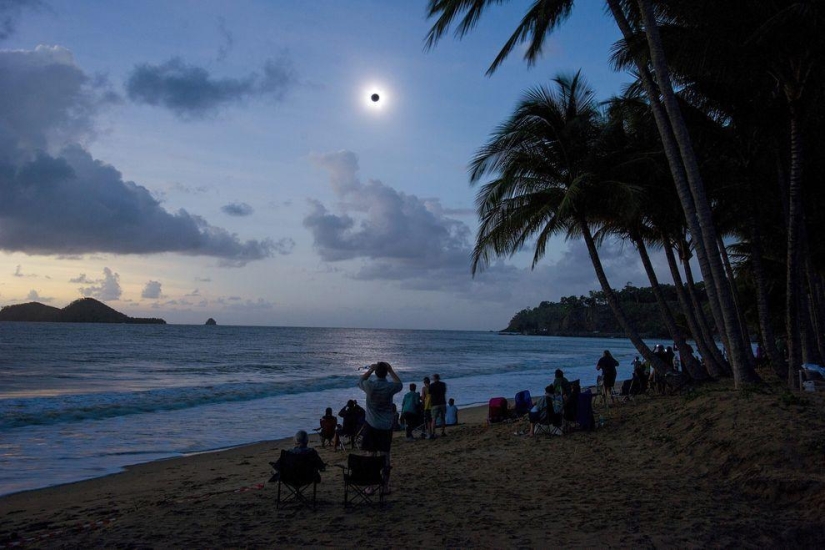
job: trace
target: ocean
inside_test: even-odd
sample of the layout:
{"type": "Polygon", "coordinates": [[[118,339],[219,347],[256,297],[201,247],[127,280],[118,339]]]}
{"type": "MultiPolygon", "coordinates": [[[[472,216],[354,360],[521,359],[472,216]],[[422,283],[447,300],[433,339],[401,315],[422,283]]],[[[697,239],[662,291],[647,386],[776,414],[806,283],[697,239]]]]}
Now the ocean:
{"type": "MultiPolygon", "coordinates": [[[[584,387],[596,381],[595,363],[606,348],[620,361],[619,380],[630,377],[635,348],[625,339],[574,338],[504,335],[492,332],[217,326],[21,323],[0,323],[0,495],[108,475],[134,464],[290,436],[300,428],[312,433],[327,406],[336,413],[351,398],[363,403],[363,393],[355,386],[363,366],[381,360],[391,363],[406,387],[413,381],[420,387],[423,377],[439,372],[459,408],[486,403],[494,396],[512,397],[524,388],[538,396],[552,379],[556,368],[561,368],[569,380],[580,379],[584,387]]],[[[404,392],[395,396],[398,405],[404,392]]]]}

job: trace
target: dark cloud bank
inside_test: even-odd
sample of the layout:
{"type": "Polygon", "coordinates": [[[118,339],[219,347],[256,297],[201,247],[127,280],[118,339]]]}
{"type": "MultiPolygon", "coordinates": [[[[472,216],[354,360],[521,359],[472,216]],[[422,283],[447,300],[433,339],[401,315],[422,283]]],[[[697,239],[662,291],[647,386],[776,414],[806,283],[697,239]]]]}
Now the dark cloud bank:
{"type": "Polygon", "coordinates": [[[277,100],[281,99],[294,82],[294,74],[290,65],[285,59],[277,60],[268,60],[260,73],[253,73],[242,78],[213,78],[205,68],[187,64],[179,58],[173,58],[160,65],[142,64],[135,67],[126,84],[128,97],[134,102],[167,108],[181,118],[198,118],[213,114],[222,107],[254,97],[269,97],[277,100]]]}
{"type": "Polygon", "coordinates": [[[242,241],[235,235],[183,210],[168,213],[144,186],[124,179],[115,168],[93,158],[79,143],[92,136],[94,115],[111,92],[101,88],[76,65],[70,52],[62,48],[39,46],[35,51],[0,51],[0,216],[0,249],[35,254],[78,254],[98,252],[141,254],[168,252],[218,257],[226,265],[240,265],[285,251],[269,239],[242,241]]]}

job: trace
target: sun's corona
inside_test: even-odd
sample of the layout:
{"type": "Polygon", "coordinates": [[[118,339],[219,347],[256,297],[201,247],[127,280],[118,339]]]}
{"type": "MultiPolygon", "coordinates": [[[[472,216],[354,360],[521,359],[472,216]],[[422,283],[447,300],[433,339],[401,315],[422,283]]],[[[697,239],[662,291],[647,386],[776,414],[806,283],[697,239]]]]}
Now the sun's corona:
{"type": "Polygon", "coordinates": [[[381,110],[385,108],[387,104],[387,94],[385,89],[375,86],[371,86],[363,90],[364,106],[370,110],[381,110]]]}

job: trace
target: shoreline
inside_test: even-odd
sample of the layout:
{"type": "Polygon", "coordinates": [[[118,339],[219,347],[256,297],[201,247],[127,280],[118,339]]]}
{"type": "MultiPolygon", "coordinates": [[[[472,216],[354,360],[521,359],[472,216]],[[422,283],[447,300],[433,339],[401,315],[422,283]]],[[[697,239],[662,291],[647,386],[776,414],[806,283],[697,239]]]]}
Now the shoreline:
{"type": "MultiPolygon", "coordinates": [[[[29,489],[0,494],[0,501],[7,497],[11,497],[25,493],[57,489],[64,487],[100,480],[123,474],[136,469],[146,468],[153,471],[165,463],[219,453],[238,453],[248,450],[254,452],[263,447],[281,449],[292,448],[293,436],[256,441],[223,447],[192,452],[124,465],[117,470],[99,476],[29,489]]],[[[486,423],[487,405],[467,405],[459,411],[459,416],[463,419],[469,416],[474,419],[474,423],[480,423],[477,419],[483,417],[482,421],[486,423]]],[[[309,443],[311,447],[320,447],[320,440],[313,428],[305,429],[309,436],[309,443]]],[[[404,437],[402,430],[394,433],[394,444],[404,437]]],[[[468,424],[465,420],[452,428],[468,424]]]]}
{"type": "Polygon", "coordinates": [[[593,433],[575,432],[559,437],[530,438],[514,435],[526,428],[526,420],[486,425],[487,406],[461,409],[459,425],[448,429],[446,438],[409,441],[397,433],[393,441],[391,491],[384,506],[342,507],[343,481],[335,464],[345,461],[346,454],[319,447],[312,433],[310,441],[328,464],[318,488],[318,510],[275,508],[276,484],[268,484],[269,465],[281,448],[292,447],[288,438],[139,464],[111,476],[0,496],[0,549],[26,544],[40,548],[134,547],[341,547],[344,535],[348,545],[366,548],[409,547],[513,548],[562,547],[812,547],[825,545],[825,473],[821,472],[822,435],[825,431],[825,400],[821,394],[793,394],[790,399],[782,389],[743,394],[724,382],[704,385],[691,397],[641,396],[634,401],[596,410],[608,419],[605,427],[593,433]]]}

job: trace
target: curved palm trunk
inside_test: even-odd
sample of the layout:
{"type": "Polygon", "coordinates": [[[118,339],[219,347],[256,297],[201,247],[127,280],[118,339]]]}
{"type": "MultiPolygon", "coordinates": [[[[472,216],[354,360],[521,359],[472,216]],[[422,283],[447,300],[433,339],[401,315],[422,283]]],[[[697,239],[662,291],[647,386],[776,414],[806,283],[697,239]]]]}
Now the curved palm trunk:
{"type": "Polygon", "coordinates": [[[666,301],[659,284],[658,279],[650,259],[645,245],[642,239],[632,238],[639,253],[653,292],[662,315],[663,320],[677,348],[688,375],[693,379],[698,381],[709,379],[708,373],[696,359],[676,323],[671,310],[666,301]]]}
{"type": "Polygon", "coordinates": [[[652,351],[644,342],[627,318],[613,290],[610,286],[599,257],[597,248],[588,224],[584,218],[580,215],[579,223],[595,272],[606,298],[607,302],[618,322],[636,349],[652,366],[657,374],[664,375],[669,369],[657,356],[653,355],[652,351]]]}
{"type": "Polygon", "coordinates": [[[692,303],[681,277],[670,240],[663,236],[665,244],[664,249],[681,307],[685,314],[688,324],[701,355],[705,360],[705,367],[712,378],[718,378],[726,375],[722,365],[718,350],[712,340],[708,338],[708,332],[704,322],[697,319],[695,307],[692,303]]]}
{"type": "MultiPolygon", "coordinates": [[[[660,91],[645,60],[634,53],[634,59],[642,85],[649,99],[654,118],[662,140],[663,147],[685,217],[688,228],[692,235],[701,235],[701,229],[689,183],[681,157],[678,144],[666,111],[660,100],[660,91]]],[[[696,254],[700,269],[707,282],[706,291],[708,302],[715,326],[719,328],[719,334],[726,349],[730,349],[726,331],[721,327],[725,326],[721,303],[713,279],[709,262],[710,254],[706,249],[704,241],[699,237],[695,238],[696,254]]],[[[625,39],[629,41],[633,39],[633,33],[618,0],[608,0],[609,7],[625,39]]],[[[708,326],[702,314],[703,328],[708,326]]]]}
{"type": "MultiPolygon", "coordinates": [[[[692,272],[688,255],[682,255],[682,263],[685,273],[688,292],[695,307],[697,312],[697,316],[702,322],[702,326],[705,331],[704,335],[711,346],[711,352],[719,367],[726,377],[732,375],[728,362],[721,354],[717,346],[711,330],[707,324],[698,294],[692,272]]],[[[687,243],[682,243],[683,248],[687,247],[687,243]]]]}
{"type": "Polygon", "coordinates": [[[717,234],[719,249],[730,286],[731,292],[738,317],[743,340],[749,344],[745,346],[745,351],[750,363],[755,364],[755,358],[750,341],[750,336],[747,329],[747,325],[744,317],[735,283],[735,277],[724,242],[721,236],[717,234]]]}
{"type": "Polygon", "coordinates": [[[727,343],[736,387],[759,380],[746,354],[738,319],[717,246],[716,232],[695,152],[671,84],[663,47],[656,20],[650,0],[637,0],[639,6],[658,87],[670,126],[679,149],[679,153],[693,203],[682,201],[686,216],[695,215],[699,223],[699,232],[690,232],[704,245],[696,249],[706,286],[714,286],[721,311],[723,324],[719,327],[727,334],[727,343]]]}

